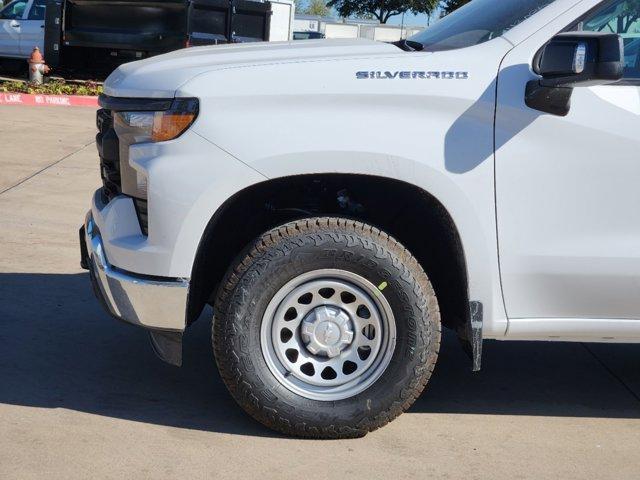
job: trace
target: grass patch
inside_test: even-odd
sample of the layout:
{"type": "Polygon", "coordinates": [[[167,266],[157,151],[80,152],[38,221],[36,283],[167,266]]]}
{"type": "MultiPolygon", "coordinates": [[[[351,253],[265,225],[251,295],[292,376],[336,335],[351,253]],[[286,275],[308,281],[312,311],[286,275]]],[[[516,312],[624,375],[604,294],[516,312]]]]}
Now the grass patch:
{"type": "Polygon", "coordinates": [[[0,92],[53,95],[71,95],[96,96],[102,93],[102,86],[92,82],[88,82],[81,84],[75,84],[58,81],[50,81],[41,85],[38,85],[26,82],[12,81],[0,82],[0,92]]]}

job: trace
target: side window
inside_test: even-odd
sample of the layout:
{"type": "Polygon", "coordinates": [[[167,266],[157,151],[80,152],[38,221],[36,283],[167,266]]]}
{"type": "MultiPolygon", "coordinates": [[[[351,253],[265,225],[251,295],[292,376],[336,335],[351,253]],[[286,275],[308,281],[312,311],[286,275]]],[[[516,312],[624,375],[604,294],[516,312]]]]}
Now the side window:
{"type": "Polygon", "coordinates": [[[15,0],[7,5],[7,6],[0,11],[0,19],[22,19],[27,4],[27,0],[15,0]]]}
{"type": "Polygon", "coordinates": [[[28,15],[28,20],[45,20],[46,4],[47,0],[35,0],[32,5],[28,15]]]}
{"type": "Polygon", "coordinates": [[[640,0],[618,0],[611,2],[607,2],[605,6],[591,13],[571,30],[588,31],[619,34],[623,37],[625,48],[625,78],[640,79],[640,0]]]}

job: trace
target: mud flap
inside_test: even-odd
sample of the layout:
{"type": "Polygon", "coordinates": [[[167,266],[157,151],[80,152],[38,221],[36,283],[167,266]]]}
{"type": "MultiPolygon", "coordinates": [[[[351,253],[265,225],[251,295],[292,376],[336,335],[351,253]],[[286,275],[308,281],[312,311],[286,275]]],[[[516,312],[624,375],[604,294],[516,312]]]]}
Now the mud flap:
{"type": "Polygon", "coordinates": [[[182,366],[182,333],[178,332],[173,332],[154,330],[149,330],[149,336],[152,347],[157,356],[165,362],[175,366],[182,366]]]}
{"type": "Polygon", "coordinates": [[[483,340],[482,332],[483,326],[483,306],[481,302],[473,301],[469,302],[470,312],[470,329],[469,336],[471,347],[472,363],[473,361],[472,371],[476,372],[481,369],[482,346],[483,340]]]}

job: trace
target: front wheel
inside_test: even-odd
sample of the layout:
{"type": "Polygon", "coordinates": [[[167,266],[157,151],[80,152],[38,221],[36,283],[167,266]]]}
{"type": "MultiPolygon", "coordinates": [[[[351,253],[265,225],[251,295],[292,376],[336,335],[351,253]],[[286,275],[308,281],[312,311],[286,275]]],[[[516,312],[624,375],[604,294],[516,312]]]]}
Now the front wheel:
{"type": "Polygon", "coordinates": [[[362,436],[394,419],[409,407],[423,390],[435,365],[440,341],[440,316],[436,297],[426,274],[408,251],[391,237],[375,228],[356,221],[339,218],[309,218],[290,223],[267,232],[250,245],[244,257],[228,273],[217,295],[213,328],[214,351],[221,375],[234,398],[251,415],[266,426],[287,434],[318,438],[345,438],[362,436]]]}

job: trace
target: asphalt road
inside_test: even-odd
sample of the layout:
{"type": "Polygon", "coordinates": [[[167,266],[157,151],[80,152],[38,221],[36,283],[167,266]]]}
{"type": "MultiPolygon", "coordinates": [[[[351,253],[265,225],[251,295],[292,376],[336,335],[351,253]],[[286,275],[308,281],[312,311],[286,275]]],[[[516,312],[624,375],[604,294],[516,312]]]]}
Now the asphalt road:
{"type": "Polygon", "coordinates": [[[209,319],[203,317],[185,336],[184,366],[178,370],[155,359],[143,331],[114,321],[104,314],[91,293],[87,274],[79,268],[78,231],[94,189],[99,185],[93,110],[55,107],[0,107],[0,479],[147,478],[324,478],[569,479],[638,479],[640,473],[640,346],[583,344],[486,342],[482,373],[471,374],[469,362],[453,338],[446,335],[433,379],[413,408],[390,425],[359,440],[319,441],[289,439],[265,429],[244,414],[229,397],[217,374],[209,342],[209,319]]]}

